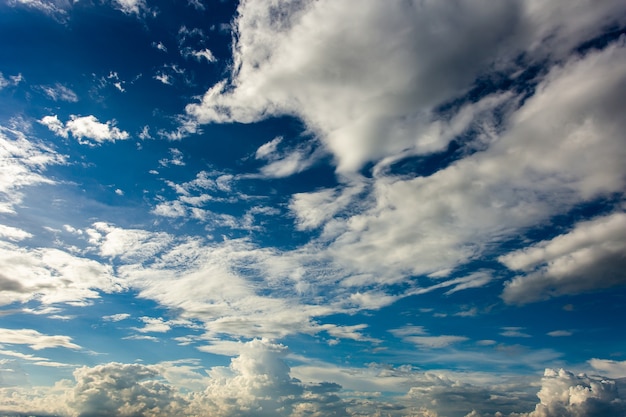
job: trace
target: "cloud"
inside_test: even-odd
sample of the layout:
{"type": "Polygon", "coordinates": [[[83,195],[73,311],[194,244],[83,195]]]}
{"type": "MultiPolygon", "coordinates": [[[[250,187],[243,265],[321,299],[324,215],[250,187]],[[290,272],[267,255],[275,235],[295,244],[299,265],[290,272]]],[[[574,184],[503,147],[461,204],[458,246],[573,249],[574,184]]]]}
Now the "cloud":
{"type": "MultiPolygon", "coordinates": [[[[66,164],[67,157],[56,152],[44,144],[29,140],[22,132],[0,126],[0,213],[15,213],[14,207],[20,204],[24,196],[24,188],[42,184],[55,184],[52,179],[41,174],[48,166],[66,164]]],[[[13,233],[9,233],[8,229],[4,229],[6,233],[13,234],[13,238],[18,237],[13,233]]],[[[18,232],[20,236],[24,235],[18,232]]]]}
{"type": "Polygon", "coordinates": [[[133,15],[142,16],[146,14],[155,14],[148,7],[145,0],[112,0],[113,5],[119,10],[128,15],[133,15]]]}
{"type": "Polygon", "coordinates": [[[394,336],[402,338],[403,342],[414,344],[422,348],[443,348],[451,345],[455,343],[463,342],[470,339],[464,336],[448,335],[441,335],[433,336],[429,335],[422,326],[407,326],[402,328],[389,330],[394,336]]]}
{"type": "Polygon", "coordinates": [[[207,48],[199,50],[195,50],[188,47],[181,50],[181,55],[186,58],[190,57],[196,59],[197,61],[201,61],[203,59],[210,63],[216,62],[217,60],[211,51],[207,48]]]}
{"type": "Polygon", "coordinates": [[[81,349],[81,347],[71,342],[72,338],[68,336],[55,335],[53,336],[42,334],[35,330],[27,329],[12,329],[0,328],[0,340],[6,344],[22,344],[27,345],[32,349],[37,350],[60,347],[71,349],[81,349]]]}
{"type": "Polygon", "coordinates": [[[100,263],[94,260],[73,255],[58,249],[48,248],[23,248],[11,243],[0,241],[0,269],[2,273],[3,290],[0,294],[0,305],[4,305],[17,302],[35,301],[45,305],[64,303],[78,306],[100,297],[99,291],[107,293],[120,291],[123,287],[120,281],[114,277],[111,266],[100,263]]]}
{"type": "Polygon", "coordinates": [[[108,141],[114,142],[117,140],[125,140],[129,138],[129,134],[115,126],[115,121],[108,121],[105,123],[100,123],[94,115],[80,117],[75,115],[71,115],[69,120],[64,124],[60,121],[56,115],[43,117],[39,122],[47,127],[57,135],[62,137],[67,138],[69,133],[82,144],[92,145],[99,144],[108,141]],[[85,140],[82,138],[90,139],[93,141],[85,140]]]}
{"type": "Polygon", "coordinates": [[[606,288],[626,283],[626,256],[626,213],[619,212],[576,224],[570,232],[536,244],[530,247],[503,256],[498,259],[512,270],[525,272],[528,274],[519,276],[506,283],[502,296],[507,303],[522,304],[568,294],[575,294],[587,291],[606,288]]]}
{"type": "Polygon", "coordinates": [[[69,404],[81,417],[117,416],[182,416],[187,403],[186,399],[175,391],[170,385],[163,382],[156,368],[139,364],[108,363],[90,368],[86,367],[79,368],[74,371],[74,377],[76,381],[69,404]]]}
{"type": "Polygon", "coordinates": [[[183,153],[179,149],[175,148],[169,148],[171,158],[166,158],[159,160],[159,164],[164,167],[172,165],[179,166],[185,166],[184,157],[183,153]]]}
{"type": "Polygon", "coordinates": [[[116,322],[120,321],[125,320],[130,317],[130,314],[126,313],[120,313],[116,314],[108,316],[103,316],[103,320],[109,321],[116,322]]]}
{"type": "Polygon", "coordinates": [[[8,86],[15,86],[19,84],[23,79],[22,75],[20,74],[13,76],[9,76],[9,78],[8,79],[3,76],[2,72],[0,72],[0,90],[8,86]]]}
{"type": "Polygon", "coordinates": [[[72,4],[71,0],[9,0],[8,3],[11,7],[22,6],[37,10],[51,17],[60,22],[64,22],[67,18],[67,10],[71,8],[72,4]]]}
{"type": "Polygon", "coordinates": [[[134,329],[141,333],[151,333],[149,332],[163,333],[167,332],[171,329],[171,325],[162,318],[140,317],[141,321],[146,325],[144,327],[134,329]]]}
{"type": "Polygon", "coordinates": [[[157,49],[164,52],[167,52],[167,47],[161,42],[152,42],[152,46],[157,49]]]}
{"type": "Polygon", "coordinates": [[[33,237],[32,234],[18,228],[13,227],[0,224],[0,237],[6,239],[13,241],[19,241],[33,237]]]}
{"type": "Polygon", "coordinates": [[[316,132],[336,158],[339,172],[351,172],[359,169],[365,162],[378,160],[407,150],[412,154],[429,153],[444,149],[454,135],[440,135],[439,122],[434,119],[433,108],[469,88],[481,73],[493,68],[506,70],[516,56],[525,51],[531,61],[546,58],[561,59],[579,43],[601,33],[603,28],[624,19],[617,1],[608,1],[599,6],[590,1],[581,1],[573,8],[564,4],[542,5],[536,2],[508,2],[494,7],[492,3],[461,1],[448,6],[435,3],[397,3],[390,6],[374,1],[359,2],[358,9],[349,3],[338,5],[326,1],[278,2],[247,1],[240,5],[235,23],[234,70],[230,80],[221,82],[208,90],[200,103],[189,104],[186,111],[201,123],[237,121],[247,123],[274,115],[297,114],[312,131],[316,132]]]}
{"type": "Polygon", "coordinates": [[[618,361],[594,358],[588,361],[592,368],[599,372],[603,375],[606,375],[612,378],[626,378],[626,361],[618,361]]]}
{"type": "Polygon", "coordinates": [[[78,102],[78,97],[74,91],[67,87],[57,82],[54,86],[40,86],[39,88],[51,99],[55,101],[78,102]]]}
{"type": "Polygon", "coordinates": [[[552,337],[565,337],[570,336],[574,333],[572,331],[566,330],[554,330],[556,331],[551,331],[546,334],[552,337]]]}
{"type": "Polygon", "coordinates": [[[541,389],[537,395],[541,402],[535,406],[535,410],[526,416],[531,417],[557,417],[561,416],[584,417],[597,417],[613,415],[623,415],[626,411],[626,397],[619,391],[617,382],[608,378],[590,377],[584,374],[575,375],[562,369],[558,370],[547,369],[541,382],[541,389]]]}
{"type": "MultiPolygon", "coordinates": [[[[367,192],[362,200],[329,220],[322,242],[329,242],[328,255],[345,271],[361,277],[360,285],[370,282],[391,283],[403,280],[408,276],[428,275],[443,278],[457,267],[481,256],[494,244],[532,225],[540,224],[556,214],[566,212],[576,204],[622,192],[625,186],[626,170],[622,162],[626,156],[619,134],[626,129],[626,123],[615,112],[623,99],[620,88],[626,77],[626,49],[621,40],[604,50],[573,58],[548,73],[535,94],[509,116],[506,128],[492,144],[430,175],[411,178],[387,175],[365,182],[367,192]]],[[[291,207],[300,219],[307,219],[310,206],[293,203],[291,207]]],[[[328,218],[322,216],[310,225],[318,225],[328,218]]],[[[293,202],[305,201],[301,194],[293,202]]],[[[617,275],[608,282],[620,281],[617,275]]],[[[513,286],[504,293],[513,294],[513,286]]],[[[609,265],[616,265],[613,258],[609,265]]]]}

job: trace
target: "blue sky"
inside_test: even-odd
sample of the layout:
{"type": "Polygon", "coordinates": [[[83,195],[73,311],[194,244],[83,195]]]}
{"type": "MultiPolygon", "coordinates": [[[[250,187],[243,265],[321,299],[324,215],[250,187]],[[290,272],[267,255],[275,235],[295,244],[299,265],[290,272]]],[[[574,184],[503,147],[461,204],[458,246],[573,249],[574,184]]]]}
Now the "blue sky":
{"type": "Polygon", "coordinates": [[[626,8],[620,0],[534,1],[341,1],[7,0],[0,5],[0,415],[16,416],[365,416],[476,417],[620,416],[626,414],[626,211],[626,118],[626,8]]]}

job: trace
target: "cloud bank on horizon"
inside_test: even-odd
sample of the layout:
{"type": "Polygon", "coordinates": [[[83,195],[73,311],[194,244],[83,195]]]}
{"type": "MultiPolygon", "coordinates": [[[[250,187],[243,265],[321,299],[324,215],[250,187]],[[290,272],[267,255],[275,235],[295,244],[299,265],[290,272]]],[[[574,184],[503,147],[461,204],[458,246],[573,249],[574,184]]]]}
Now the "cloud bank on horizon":
{"type": "Polygon", "coordinates": [[[0,6],[0,186],[0,415],[83,416],[364,416],[479,417],[620,416],[626,414],[625,302],[626,276],[626,118],[626,6],[618,0],[534,1],[400,1],[262,0],[222,1],[120,0],[102,1],[12,0],[0,6]]]}

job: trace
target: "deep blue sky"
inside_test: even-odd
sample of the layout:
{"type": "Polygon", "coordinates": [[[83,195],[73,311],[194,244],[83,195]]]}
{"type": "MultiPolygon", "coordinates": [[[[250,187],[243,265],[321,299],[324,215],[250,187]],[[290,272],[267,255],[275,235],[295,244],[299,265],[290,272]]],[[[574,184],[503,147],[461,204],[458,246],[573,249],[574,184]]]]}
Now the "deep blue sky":
{"type": "Polygon", "coordinates": [[[454,1],[297,1],[7,0],[0,7],[0,415],[123,416],[529,416],[621,416],[626,414],[626,203],[626,118],[626,7],[619,1],[454,1]]]}

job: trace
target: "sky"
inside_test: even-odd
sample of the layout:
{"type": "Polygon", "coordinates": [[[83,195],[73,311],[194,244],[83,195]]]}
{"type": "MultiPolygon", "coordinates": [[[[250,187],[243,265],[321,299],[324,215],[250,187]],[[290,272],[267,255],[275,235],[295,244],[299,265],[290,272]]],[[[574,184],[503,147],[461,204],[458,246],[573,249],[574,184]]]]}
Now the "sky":
{"type": "Polygon", "coordinates": [[[3,0],[0,4],[0,416],[79,417],[266,417],[581,417],[626,415],[626,6],[622,0],[450,0],[241,0],[3,0]]]}

